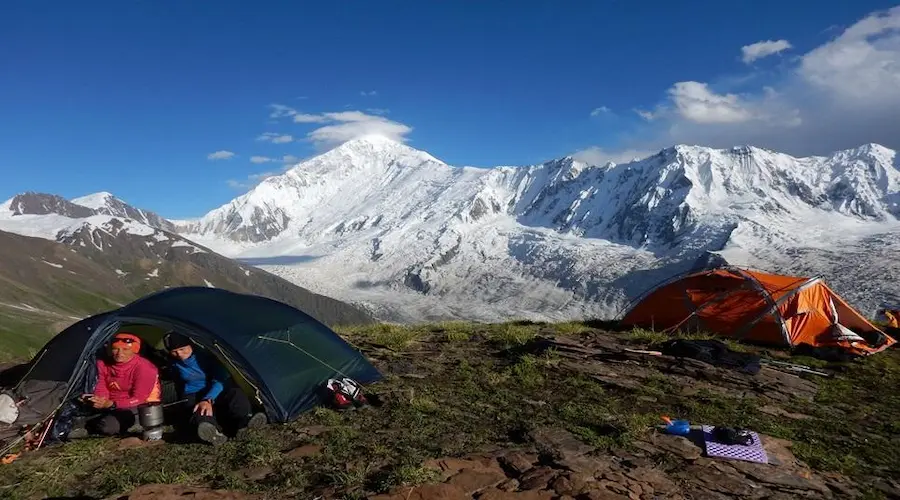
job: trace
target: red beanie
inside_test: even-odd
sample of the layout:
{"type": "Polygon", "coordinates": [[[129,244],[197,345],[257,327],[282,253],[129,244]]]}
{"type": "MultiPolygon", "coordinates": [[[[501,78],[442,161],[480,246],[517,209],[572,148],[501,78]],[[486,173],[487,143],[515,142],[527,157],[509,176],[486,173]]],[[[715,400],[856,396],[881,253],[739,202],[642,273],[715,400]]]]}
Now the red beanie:
{"type": "Polygon", "coordinates": [[[137,353],[140,351],[141,345],[141,339],[136,335],[126,332],[119,332],[114,335],[111,346],[116,347],[129,348],[132,352],[137,353]]]}

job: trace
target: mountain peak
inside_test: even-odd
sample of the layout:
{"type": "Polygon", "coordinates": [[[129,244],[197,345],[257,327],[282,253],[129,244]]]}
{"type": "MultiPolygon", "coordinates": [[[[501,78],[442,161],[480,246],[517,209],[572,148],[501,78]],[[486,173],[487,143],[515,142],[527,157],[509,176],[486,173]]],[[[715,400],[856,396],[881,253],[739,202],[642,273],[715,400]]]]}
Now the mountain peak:
{"type": "Polygon", "coordinates": [[[94,209],[98,209],[107,206],[110,199],[115,199],[115,197],[112,193],[105,191],[100,191],[70,200],[72,203],[94,209]]]}
{"type": "Polygon", "coordinates": [[[368,134],[349,140],[320,156],[325,157],[337,155],[370,157],[375,156],[384,159],[397,159],[401,158],[414,159],[416,163],[431,162],[444,163],[429,153],[409,146],[404,143],[380,134],[368,134]]]}

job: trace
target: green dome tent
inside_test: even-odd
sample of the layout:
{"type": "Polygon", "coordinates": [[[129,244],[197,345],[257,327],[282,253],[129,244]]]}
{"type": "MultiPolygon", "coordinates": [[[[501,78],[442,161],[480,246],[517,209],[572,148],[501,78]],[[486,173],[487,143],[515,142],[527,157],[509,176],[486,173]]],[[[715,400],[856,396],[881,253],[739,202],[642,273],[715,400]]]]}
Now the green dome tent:
{"type": "MultiPolygon", "coordinates": [[[[331,377],[347,377],[363,385],[379,380],[382,376],[363,355],[325,325],[299,310],[281,302],[259,296],[235,293],[223,289],[203,287],[179,287],[161,291],[139,299],[119,309],[99,314],[79,321],[52,338],[27,365],[20,368],[24,373],[13,388],[5,392],[18,402],[18,416],[11,427],[36,424],[49,418],[68,400],[92,389],[96,379],[95,358],[115,332],[126,330],[141,336],[145,345],[160,345],[164,331],[176,329],[216,356],[231,373],[250,398],[263,408],[270,422],[284,422],[292,420],[319,403],[321,386],[331,377]]],[[[0,435],[6,425],[0,422],[0,435]]]]}

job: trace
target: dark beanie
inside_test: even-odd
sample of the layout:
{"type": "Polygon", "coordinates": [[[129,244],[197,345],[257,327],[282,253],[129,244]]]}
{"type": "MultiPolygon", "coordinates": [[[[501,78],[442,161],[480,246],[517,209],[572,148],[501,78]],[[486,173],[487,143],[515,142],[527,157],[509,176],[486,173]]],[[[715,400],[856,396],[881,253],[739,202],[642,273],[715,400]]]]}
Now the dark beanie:
{"type": "Polygon", "coordinates": [[[164,336],[163,341],[165,348],[170,351],[176,349],[186,346],[191,345],[190,339],[184,335],[173,331],[168,333],[164,336]]]}

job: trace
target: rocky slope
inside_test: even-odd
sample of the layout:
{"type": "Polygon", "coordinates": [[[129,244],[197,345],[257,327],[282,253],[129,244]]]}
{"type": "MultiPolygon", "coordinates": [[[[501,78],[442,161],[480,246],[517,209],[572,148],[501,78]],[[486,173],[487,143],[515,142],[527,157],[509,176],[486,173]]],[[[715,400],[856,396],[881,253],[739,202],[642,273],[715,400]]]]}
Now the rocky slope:
{"type": "Polygon", "coordinates": [[[49,335],[84,316],[117,307],[140,296],[167,287],[189,285],[210,286],[271,297],[299,308],[327,324],[371,323],[372,317],[368,312],[322,295],[311,292],[264,270],[241,264],[170,232],[128,219],[83,211],[95,209],[81,207],[53,195],[27,194],[18,196],[9,204],[10,210],[0,215],[0,281],[4,286],[0,287],[0,353],[24,356],[43,343],[49,335]],[[3,231],[8,228],[37,237],[3,231]]]}

